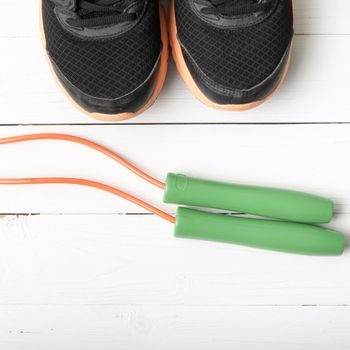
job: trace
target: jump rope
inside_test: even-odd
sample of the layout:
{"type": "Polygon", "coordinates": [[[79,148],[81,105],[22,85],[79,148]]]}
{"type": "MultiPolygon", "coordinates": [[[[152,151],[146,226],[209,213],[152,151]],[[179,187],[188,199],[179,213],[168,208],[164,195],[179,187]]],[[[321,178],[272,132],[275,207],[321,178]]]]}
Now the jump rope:
{"type": "Polygon", "coordinates": [[[143,171],[116,153],[101,145],[86,139],[72,135],[52,133],[43,133],[0,138],[0,145],[27,141],[42,140],[58,140],[74,142],[91,148],[111,158],[144,180],[164,191],[164,203],[182,205],[178,209],[175,217],[134,196],[119,189],[102,183],[85,179],[58,177],[24,178],[0,178],[0,185],[68,184],[85,186],[95,188],[123,198],[174,224],[176,237],[198,239],[237,244],[257,248],[293,253],[312,255],[341,255],[345,248],[345,236],[338,232],[314,225],[329,223],[333,216],[334,205],[332,200],[305,193],[287,190],[243,185],[224,183],[213,181],[197,179],[179,174],[168,174],[165,183],[158,180],[143,171]],[[188,206],[223,210],[245,214],[249,214],[277,220],[244,218],[237,215],[217,214],[187,207],[188,206]]]}

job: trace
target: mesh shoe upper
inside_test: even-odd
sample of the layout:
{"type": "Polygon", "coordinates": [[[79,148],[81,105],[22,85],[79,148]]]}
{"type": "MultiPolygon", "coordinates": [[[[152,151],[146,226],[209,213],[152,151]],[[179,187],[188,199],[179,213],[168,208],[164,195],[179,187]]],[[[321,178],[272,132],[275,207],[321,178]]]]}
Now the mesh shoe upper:
{"type": "Polygon", "coordinates": [[[225,29],[214,26],[198,17],[190,3],[194,0],[175,0],[175,9],[177,28],[179,40],[198,67],[206,76],[216,83],[226,87],[238,89],[250,89],[265,80],[277,67],[290,44],[293,33],[293,23],[292,0],[273,0],[278,2],[271,15],[259,23],[240,28],[225,29]]]}
{"type": "Polygon", "coordinates": [[[147,80],[157,62],[161,49],[159,14],[158,1],[149,1],[148,7],[141,20],[134,28],[114,38],[97,40],[93,39],[80,38],[70,33],[62,27],[54,12],[54,4],[49,0],[43,0],[43,21],[47,50],[51,59],[67,79],[83,93],[99,98],[111,99],[126,95],[134,90],[147,80]]]}

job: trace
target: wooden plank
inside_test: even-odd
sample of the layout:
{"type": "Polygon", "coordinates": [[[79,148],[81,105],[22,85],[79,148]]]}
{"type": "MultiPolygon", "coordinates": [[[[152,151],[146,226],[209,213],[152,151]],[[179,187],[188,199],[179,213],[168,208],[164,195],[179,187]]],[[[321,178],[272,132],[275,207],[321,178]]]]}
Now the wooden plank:
{"type": "MultiPolygon", "coordinates": [[[[238,113],[213,110],[203,105],[192,96],[177,73],[175,67],[171,64],[166,85],[158,100],[152,108],[142,115],[129,121],[131,123],[293,123],[350,122],[350,106],[346,77],[350,75],[350,36],[298,36],[295,42],[295,52],[290,73],[281,90],[269,101],[255,110],[238,113]]],[[[0,108],[3,112],[0,116],[0,124],[13,124],[92,123],[96,122],[76,110],[66,99],[55,83],[48,68],[39,40],[31,38],[19,38],[15,39],[0,39],[0,47],[3,63],[0,68],[0,108]],[[8,70],[9,65],[17,68],[8,70]]]]}
{"type": "MultiPolygon", "coordinates": [[[[234,182],[295,189],[323,195],[334,199],[336,203],[336,211],[340,213],[350,213],[349,199],[350,195],[349,177],[350,165],[346,160],[349,156],[350,144],[350,125],[193,125],[181,126],[153,125],[147,126],[119,125],[111,126],[1,127],[0,137],[26,133],[45,132],[61,132],[86,137],[109,147],[161,180],[165,178],[167,172],[176,172],[199,177],[234,182]]],[[[121,166],[108,158],[82,146],[58,141],[37,141],[24,144],[3,145],[0,147],[1,177],[22,177],[55,176],[84,177],[117,186],[152,203],[157,204],[165,210],[173,212],[175,207],[161,204],[162,198],[162,191],[139,179],[121,166]]],[[[116,197],[96,190],[71,186],[0,186],[0,213],[140,213],[145,212],[134,205],[116,197]]]]}
{"type": "Polygon", "coordinates": [[[350,34],[350,23],[346,13],[344,10],[348,12],[350,8],[350,3],[345,0],[337,0],[333,1],[321,0],[294,0],[295,8],[295,16],[296,22],[295,29],[297,34],[305,35],[314,34],[318,35],[321,34],[350,34]]]}
{"type": "MultiPolygon", "coordinates": [[[[323,0],[295,0],[296,30],[298,34],[350,34],[350,25],[347,14],[349,13],[350,9],[349,1],[345,0],[335,0],[331,1],[323,0]]],[[[0,6],[0,37],[33,37],[39,35],[38,24],[38,16],[39,0],[32,1],[22,0],[15,2],[11,0],[2,0],[0,6]],[[16,13],[16,25],[13,24],[13,19],[9,14],[16,13]]]]}
{"type": "Polygon", "coordinates": [[[75,350],[79,348],[89,350],[110,350],[114,349],[133,350],[137,349],[152,350],[198,349],[209,350],[215,349],[228,350],[235,348],[242,350],[259,350],[263,349],[278,350],[282,348],[286,350],[348,349],[350,345],[348,328],[349,308],[329,307],[322,308],[304,307],[295,308],[291,307],[282,308],[268,307],[184,307],[142,306],[138,307],[118,306],[92,307],[68,307],[47,306],[37,307],[0,307],[0,345],[2,349],[20,350],[59,349],[75,350]]]}
{"type": "MultiPolygon", "coordinates": [[[[350,267],[349,250],[341,257],[314,257],[285,254],[217,243],[177,239],[172,236],[172,225],[151,215],[43,215],[39,216],[5,216],[0,221],[0,257],[0,305],[116,305],[219,306],[244,306],[271,305],[296,306],[305,305],[350,305],[350,281],[346,277],[350,267]]],[[[346,231],[350,224],[350,214],[344,214],[331,225],[334,229],[346,231]]]]}
{"type": "MultiPolygon", "coordinates": [[[[0,215],[0,348],[5,350],[72,349],[101,350],[124,349],[206,349],[277,350],[346,349],[350,347],[349,325],[350,285],[347,278],[350,260],[348,250],[341,258],[324,258],[287,255],[222,244],[174,239],[171,225],[118,198],[92,190],[62,186],[14,187],[0,187],[0,213],[47,213],[34,216],[0,215]]],[[[88,137],[118,151],[161,180],[169,170],[214,179],[304,190],[335,198],[337,215],[331,227],[347,233],[350,222],[350,196],[349,177],[350,125],[326,125],[117,125],[0,127],[0,137],[31,132],[66,132],[88,137]]],[[[164,91],[152,110],[129,122],[133,124],[210,123],[350,123],[350,107],[346,77],[350,75],[350,24],[348,17],[350,2],[346,0],[296,0],[296,48],[291,72],[281,91],[269,102],[256,110],[237,114],[223,113],[209,109],[197,102],[187,90],[172,65],[164,91]]],[[[0,68],[0,124],[90,124],[94,122],[73,109],[58,90],[48,71],[39,40],[38,21],[38,1],[0,0],[0,47],[3,63],[0,68]],[[16,12],[15,26],[11,15],[16,12]]],[[[161,203],[162,192],[143,183],[111,161],[78,145],[39,142],[0,147],[0,176],[82,176],[116,185],[153,203],[161,203]]],[[[165,210],[173,213],[176,207],[160,205],[165,210]]]]}

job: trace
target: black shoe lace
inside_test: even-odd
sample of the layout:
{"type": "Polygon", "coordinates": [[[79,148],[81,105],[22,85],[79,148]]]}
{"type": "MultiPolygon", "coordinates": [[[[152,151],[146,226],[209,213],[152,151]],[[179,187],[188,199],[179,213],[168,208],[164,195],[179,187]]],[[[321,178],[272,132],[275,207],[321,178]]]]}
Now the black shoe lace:
{"type": "Polygon", "coordinates": [[[133,12],[125,12],[129,5],[137,3],[137,1],[133,0],[77,0],[77,7],[75,11],[77,15],[77,18],[71,19],[69,20],[69,24],[74,26],[81,27],[94,27],[115,24],[135,20],[137,17],[137,13],[133,12]]]}
{"type": "Polygon", "coordinates": [[[271,1],[255,0],[208,0],[213,5],[202,9],[202,12],[206,14],[210,14],[228,16],[237,16],[250,14],[265,11],[271,9],[271,1]]]}

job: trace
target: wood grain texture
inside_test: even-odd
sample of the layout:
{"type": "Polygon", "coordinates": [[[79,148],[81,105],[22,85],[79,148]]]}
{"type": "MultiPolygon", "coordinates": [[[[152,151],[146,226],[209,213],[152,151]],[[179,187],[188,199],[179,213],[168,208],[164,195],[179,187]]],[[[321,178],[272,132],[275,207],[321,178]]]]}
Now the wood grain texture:
{"type": "MultiPolygon", "coordinates": [[[[167,172],[183,173],[192,176],[218,180],[303,190],[333,198],[336,202],[336,212],[341,213],[349,213],[350,185],[349,181],[350,163],[342,160],[348,158],[350,147],[350,125],[168,125],[148,126],[132,125],[109,126],[11,127],[1,127],[0,137],[24,133],[47,132],[53,131],[73,134],[86,137],[109,147],[161,180],[164,180],[167,172]]],[[[84,177],[117,186],[154,204],[158,204],[167,211],[174,212],[174,207],[161,205],[163,192],[141,180],[112,160],[80,145],[56,141],[34,141],[29,143],[0,146],[1,177],[26,177],[47,176],[84,177]]],[[[24,187],[0,186],[0,198],[7,199],[0,201],[0,213],[139,213],[144,211],[126,201],[96,190],[61,185],[24,187]]]]}
{"type": "MultiPolygon", "coordinates": [[[[349,0],[335,0],[331,1],[319,0],[294,0],[295,5],[296,23],[296,34],[350,34],[350,25],[348,15],[350,8],[349,0]]],[[[16,2],[12,0],[1,0],[0,29],[0,37],[38,37],[38,12],[39,0],[19,0],[16,2]],[[9,14],[16,13],[15,26],[13,20],[9,14]]],[[[168,0],[163,0],[166,7],[168,0]]]]}
{"type": "Polygon", "coordinates": [[[199,306],[189,308],[185,306],[172,307],[168,306],[107,306],[103,307],[79,306],[70,307],[46,306],[38,307],[18,306],[16,307],[0,307],[0,322],[3,326],[0,335],[0,345],[2,349],[21,350],[35,350],[39,349],[66,350],[84,349],[89,350],[112,350],[116,349],[131,350],[139,349],[154,350],[202,349],[207,350],[217,349],[228,350],[235,348],[242,350],[266,349],[273,350],[300,350],[323,349],[341,350],[349,348],[348,333],[349,307],[324,307],[320,308],[310,307],[221,307],[199,306]]]}
{"type": "MultiPolygon", "coordinates": [[[[231,245],[173,238],[173,225],[151,215],[42,215],[38,216],[5,216],[0,221],[1,240],[0,249],[1,262],[0,267],[0,305],[120,305],[215,306],[251,306],[272,305],[293,306],[312,305],[325,306],[350,305],[350,281],[346,276],[350,266],[349,251],[341,257],[314,257],[284,254],[231,245]]],[[[346,213],[329,226],[346,232],[350,224],[350,216],[346,213]]]]}
{"type": "MultiPolygon", "coordinates": [[[[165,87],[155,104],[144,114],[126,122],[134,123],[289,123],[350,122],[350,103],[348,96],[347,79],[350,75],[350,36],[323,35],[319,36],[296,36],[293,61],[286,81],[279,92],[270,100],[258,108],[244,112],[230,112],[213,110],[202,104],[189,92],[176,71],[175,67],[171,64],[165,87]]],[[[2,38],[0,42],[3,63],[0,67],[0,111],[0,124],[33,124],[96,123],[96,121],[87,117],[78,111],[68,102],[54,82],[44,57],[39,38],[2,38]],[[8,66],[15,66],[16,70],[9,70],[8,66]]]]}
{"type": "MultiPolygon", "coordinates": [[[[130,121],[132,123],[291,123],[349,122],[350,102],[347,96],[347,79],[350,75],[350,69],[348,63],[350,59],[350,25],[348,19],[350,4],[348,0],[322,1],[322,7],[319,0],[297,0],[296,5],[296,31],[295,50],[289,76],[282,88],[271,100],[255,110],[239,113],[216,111],[208,108],[195,99],[182,82],[173,65],[171,63],[166,85],[155,105],[143,115],[130,121]]],[[[0,68],[0,124],[14,124],[97,123],[73,108],[62,94],[52,78],[46,63],[38,32],[38,2],[20,0],[21,5],[10,0],[1,0],[0,47],[3,63],[0,68]],[[16,13],[16,26],[11,25],[12,18],[8,13],[16,13]],[[8,69],[11,65],[17,69],[8,69]]]]}
{"type": "MultiPolygon", "coordinates": [[[[0,350],[113,350],[213,349],[224,350],[318,350],[350,349],[350,315],[349,248],[341,258],[321,258],[274,253],[231,245],[175,239],[172,225],[125,201],[95,190],[68,186],[0,187],[0,250],[0,350]]],[[[166,85],[156,104],[145,114],[125,125],[101,125],[79,113],[65,99],[53,81],[44,58],[38,30],[38,0],[0,0],[0,137],[37,132],[62,132],[90,138],[117,151],[159,179],[163,179],[168,171],[212,179],[303,190],[333,198],[336,203],[336,219],[328,226],[343,232],[349,237],[350,217],[350,101],[348,97],[348,82],[350,75],[350,2],[346,0],[295,0],[296,24],[295,51],[290,73],[285,84],[274,98],[256,110],[240,113],[218,112],[203,106],[188,92],[171,62],[166,85]]],[[[172,213],[176,207],[162,205],[162,192],[143,182],[105,157],[81,146],[58,142],[34,142],[0,147],[0,177],[27,176],[65,176],[84,177],[118,186],[172,213]]]]}

